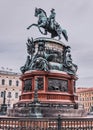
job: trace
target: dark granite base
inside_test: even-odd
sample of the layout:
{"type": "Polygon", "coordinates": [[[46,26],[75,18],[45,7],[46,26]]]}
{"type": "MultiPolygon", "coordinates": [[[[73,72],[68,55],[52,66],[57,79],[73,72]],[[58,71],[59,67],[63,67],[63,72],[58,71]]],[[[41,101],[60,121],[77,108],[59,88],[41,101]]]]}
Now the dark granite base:
{"type": "Polygon", "coordinates": [[[35,118],[50,117],[58,117],[58,115],[60,115],[64,117],[82,117],[86,116],[87,113],[86,112],[83,108],[81,109],[74,109],[74,107],[75,106],[71,105],[68,107],[69,106],[65,104],[63,105],[62,105],[58,104],[60,105],[50,104],[43,104],[37,103],[35,104],[31,103],[33,104],[29,103],[31,104],[27,106],[23,105],[25,106],[20,105],[20,107],[17,106],[12,109],[8,110],[7,114],[8,116],[17,117],[30,117],[35,118]]]}

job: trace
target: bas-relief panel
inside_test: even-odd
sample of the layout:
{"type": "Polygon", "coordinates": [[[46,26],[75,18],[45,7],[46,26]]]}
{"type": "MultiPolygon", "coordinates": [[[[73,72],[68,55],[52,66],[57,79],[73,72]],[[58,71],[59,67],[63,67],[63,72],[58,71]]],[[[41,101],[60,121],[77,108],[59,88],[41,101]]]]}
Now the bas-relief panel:
{"type": "Polygon", "coordinates": [[[32,89],[32,79],[26,79],[24,82],[24,86],[23,91],[26,92],[33,90],[32,89]]]}
{"type": "Polygon", "coordinates": [[[67,92],[68,90],[68,81],[67,80],[59,79],[49,78],[48,81],[48,90],[51,91],[51,90],[56,91],[67,92]]]}

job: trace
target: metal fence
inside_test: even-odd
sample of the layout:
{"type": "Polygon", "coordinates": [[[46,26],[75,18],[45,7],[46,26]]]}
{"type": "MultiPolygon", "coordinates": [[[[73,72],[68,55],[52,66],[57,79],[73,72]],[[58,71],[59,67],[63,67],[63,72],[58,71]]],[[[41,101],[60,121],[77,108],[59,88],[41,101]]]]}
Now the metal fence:
{"type": "Polygon", "coordinates": [[[15,118],[11,117],[0,117],[0,130],[93,130],[93,118],[83,118],[85,117],[81,118],[83,117],[79,118],[64,118],[59,116],[58,118],[37,118],[39,119],[33,118],[34,119],[30,118],[23,118],[13,117],[15,118]]]}

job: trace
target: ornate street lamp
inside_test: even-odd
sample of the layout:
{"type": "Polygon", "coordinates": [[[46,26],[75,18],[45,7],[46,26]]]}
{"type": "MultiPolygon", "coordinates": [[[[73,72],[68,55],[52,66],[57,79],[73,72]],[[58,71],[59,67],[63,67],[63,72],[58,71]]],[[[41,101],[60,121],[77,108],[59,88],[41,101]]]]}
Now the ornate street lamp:
{"type": "Polygon", "coordinates": [[[4,89],[3,96],[3,103],[1,105],[0,114],[2,115],[6,115],[7,111],[7,104],[5,103],[6,101],[6,91],[4,89]]]}
{"type": "Polygon", "coordinates": [[[41,108],[41,104],[38,100],[38,79],[36,79],[35,82],[35,86],[34,95],[34,99],[32,103],[31,104],[31,109],[30,116],[34,118],[42,118],[41,108]]]}

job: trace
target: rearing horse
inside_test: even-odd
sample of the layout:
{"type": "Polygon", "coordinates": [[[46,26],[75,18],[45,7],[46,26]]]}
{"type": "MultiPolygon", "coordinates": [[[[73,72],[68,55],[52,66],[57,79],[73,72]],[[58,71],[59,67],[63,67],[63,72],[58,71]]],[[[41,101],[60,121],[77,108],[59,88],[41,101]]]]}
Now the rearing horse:
{"type": "Polygon", "coordinates": [[[43,9],[39,8],[36,8],[35,11],[35,16],[38,17],[38,24],[34,24],[30,25],[27,29],[29,29],[33,26],[37,26],[39,30],[43,35],[47,35],[47,32],[51,33],[51,38],[53,38],[57,36],[59,37],[59,41],[61,39],[61,35],[62,33],[66,41],[67,40],[68,42],[68,38],[66,30],[62,30],[61,26],[55,21],[52,29],[52,27],[51,27],[49,18],[47,17],[46,13],[43,9]],[[43,28],[45,32],[42,32],[41,28],[43,28]]]}

